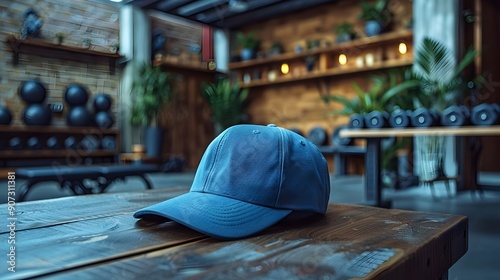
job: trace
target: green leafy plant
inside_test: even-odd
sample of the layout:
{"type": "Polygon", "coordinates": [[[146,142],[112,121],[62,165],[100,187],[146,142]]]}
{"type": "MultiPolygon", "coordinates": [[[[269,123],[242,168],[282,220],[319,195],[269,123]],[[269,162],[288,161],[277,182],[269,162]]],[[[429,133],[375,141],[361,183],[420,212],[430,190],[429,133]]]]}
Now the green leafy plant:
{"type": "Polygon", "coordinates": [[[236,35],[236,40],[239,45],[244,49],[249,49],[256,50],[259,44],[259,41],[256,36],[256,31],[252,31],[247,33],[242,32],[238,32],[236,35]]]}
{"type": "Polygon", "coordinates": [[[365,21],[377,21],[381,22],[386,23],[390,21],[390,14],[388,10],[387,9],[387,0],[378,0],[372,3],[362,2],[361,1],[360,6],[362,11],[360,15],[359,14],[359,18],[365,21]]]}
{"type": "Polygon", "coordinates": [[[248,95],[248,89],[241,89],[238,83],[232,83],[226,78],[220,79],[213,83],[210,83],[203,86],[202,95],[210,105],[214,121],[220,125],[223,130],[233,125],[241,123],[244,119],[244,107],[246,99],[248,95]]]}
{"type": "Polygon", "coordinates": [[[84,38],[82,41],[83,45],[89,47],[90,47],[92,42],[90,38],[84,38]]]}
{"type": "Polygon", "coordinates": [[[343,22],[335,27],[335,33],[338,35],[348,34],[349,35],[356,34],[356,33],[352,24],[347,22],[343,22]]]}
{"type": "MultiPolygon", "coordinates": [[[[472,63],[477,55],[477,51],[471,48],[467,51],[462,59],[456,64],[455,59],[450,51],[444,45],[437,41],[426,37],[417,49],[414,58],[414,69],[408,73],[406,79],[400,84],[401,88],[405,88],[411,91],[414,98],[414,107],[421,107],[435,110],[440,113],[447,107],[457,103],[467,88],[467,81],[461,77],[466,67],[472,63]]],[[[473,79],[474,83],[479,85],[485,83],[483,76],[479,76],[473,79]]],[[[395,95],[399,94],[397,88],[393,93],[395,95]]]]}
{"type": "Polygon", "coordinates": [[[149,125],[153,126],[157,125],[159,121],[159,117],[163,111],[167,103],[172,100],[172,90],[173,74],[164,72],[158,67],[153,67],[146,63],[140,69],[137,73],[131,89],[132,99],[132,111],[130,121],[131,125],[137,126],[140,125],[149,125]]]}
{"type": "Polygon", "coordinates": [[[57,39],[59,44],[63,43],[65,36],[65,34],[61,32],[57,32],[55,35],[55,36],[57,39]]]}

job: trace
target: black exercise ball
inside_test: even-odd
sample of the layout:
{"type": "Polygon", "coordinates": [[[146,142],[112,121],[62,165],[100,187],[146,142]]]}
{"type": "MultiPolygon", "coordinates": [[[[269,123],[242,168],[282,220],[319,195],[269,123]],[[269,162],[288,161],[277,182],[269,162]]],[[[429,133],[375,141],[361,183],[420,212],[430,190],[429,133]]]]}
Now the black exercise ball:
{"type": "Polygon", "coordinates": [[[92,124],[92,116],[91,114],[85,107],[81,106],[76,106],[78,107],[71,108],[67,114],[66,117],[67,125],[74,126],[88,126],[92,124]]]}
{"type": "Polygon", "coordinates": [[[8,125],[11,123],[12,119],[12,115],[10,111],[7,107],[0,106],[0,124],[3,125],[8,125]]]}
{"type": "Polygon", "coordinates": [[[93,105],[96,112],[105,111],[109,111],[111,107],[112,103],[112,99],[111,98],[108,94],[100,93],[96,95],[94,99],[93,105]]]}
{"type": "Polygon", "coordinates": [[[40,82],[36,80],[32,79],[33,80],[28,80],[22,83],[19,89],[19,93],[22,99],[26,102],[30,104],[36,104],[41,103],[45,100],[46,96],[46,89],[44,85],[40,82]]]}
{"type": "Polygon", "coordinates": [[[20,138],[21,137],[14,137],[9,140],[9,148],[15,150],[21,150],[23,147],[22,142],[20,138]]]}
{"type": "Polygon", "coordinates": [[[42,148],[42,143],[41,143],[39,138],[35,136],[31,137],[27,140],[27,146],[29,149],[38,150],[42,148]]]}
{"type": "Polygon", "coordinates": [[[81,106],[85,105],[88,100],[89,95],[87,90],[83,85],[74,83],[76,84],[72,84],[68,85],[65,91],[64,96],[66,103],[71,106],[81,106]]]}
{"type": "Polygon", "coordinates": [[[105,111],[100,111],[102,112],[98,112],[95,116],[95,123],[98,127],[103,128],[111,128],[114,123],[114,120],[110,113],[105,111]]]}
{"type": "Polygon", "coordinates": [[[60,146],[58,138],[54,136],[50,136],[46,141],[46,145],[49,149],[53,149],[55,150],[60,148],[60,146]]]}
{"type": "Polygon", "coordinates": [[[74,136],[70,136],[66,138],[64,142],[64,146],[68,149],[76,149],[78,143],[74,136]]]}
{"type": "Polygon", "coordinates": [[[50,110],[45,106],[41,104],[32,104],[28,106],[27,106],[24,112],[23,117],[24,123],[27,125],[49,125],[51,122],[52,116],[50,110]]]}

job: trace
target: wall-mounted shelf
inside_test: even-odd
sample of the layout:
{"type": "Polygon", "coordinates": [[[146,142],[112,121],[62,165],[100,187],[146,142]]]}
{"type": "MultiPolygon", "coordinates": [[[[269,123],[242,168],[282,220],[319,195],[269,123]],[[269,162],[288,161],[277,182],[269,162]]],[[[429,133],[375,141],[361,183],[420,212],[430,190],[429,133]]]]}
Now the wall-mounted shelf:
{"type": "Polygon", "coordinates": [[[323,71],[316,71],[299,76],[294,76],[291,74],[284,76],[279,77],[272,81],[266,80],[257,80],[251,81],[247,83],[243,82],[240,82],[240,86],[243,88],[247,88],[280,84],[297,82],[307,80],[311,80],[351,74],[372,71],[387,69],[392,68],[409,66],[413,64],[413,60],[396,60],[392,61],[373,62],[375,63],[371,66],[359,67],[339,67],[330,69],[323,71]]]}
{"type": "Polygon", "coordinates": [[[155,60],[152,62],[153,66],[160,66],[165,71],[172,72],[176,72],[192,74],[194,73],[201,74],[210,74],[208,75],[222,74],[222,73],[215,70],[209,70],[206,64],[201,65],[197,65],[177,62],[173,62],[165,60],[155,60]]]}
{"type": "Polygon", "coordinates": [[[245,88],[260,87],[311,80],[328,78],[338,76],[386,69],[391,68],[409,66],[413,64],[412,44],[413,40],[413,34],[411,30],[401,30],[372,37],[363,38],[339,44],[326,48],[318,48],[301,53],[287,53],[267,58],[231,63],[228,67],[240,83],[240,86],[245,88]],[[306,70],[306,58],[313,58],[315,62],[313,69],[306,70]],[[407,53],[398,53],[399,43],[405,43],[407,47],[407,53]],[[280,69],[283,63],[288,64],[289,74],[281,74],[280,69]],[[346,63],[340,64],[339,59],[341,54],[345,55],[346,63]]]}
{"type": "Polygon", "coordinates": [[[250,67],[261,66],[290,60],[303,59],[308,56],[313,55],[332,53],[341,51],[345,52],[349,52],[349,50],[358,49],[362,50],[368,47],[374,47],[378,45],[386,44],[392,42],[409,41],[413,41],[413,32],[410,30],[403,30],[401,31],[387,33],[372,37],[366,37],[325,48],[317,48],[312,50],[304,51],[301,53],[288,53],[277,55],[272,57],[256,59],[248,61],[234,62],[229,64],[228,68],[231,70],[237,70],[250,67]]]}
{"type": "Polygon", "coordinates": [[[37,159],[74,158],[89,158],[112,157],[116,156],[120,152],[119,143],[119,131],[115,128],[108,129],[96,127],[64,127],[42,126],[20,126],[0,125],[0,133],[2,136],[0,140],[0,167],[2,164],[1,160],[10,161],[14,160],[37,159]],[[97,141],[100,146],[90,149],[85,149],[80,145],[86,136],[91,136],[97,141]],[[26,144],[29,137],[37,137],[42,146],[38,149],[29,149],[26,144]],[[49,149],[46,145],[46,140],[50,137],[57,137],[60,147],[57,149],[49,149]],[[10,147],[8,143],[14,137],[18,138],[24,146],[20,149],[10,147]],[[77,141],[76,148],[69,148],[65,147],[64,142],[70,136],[77,141]],[[110,147],[103,147],[103,141],[104,137],[111,137],[114,141],[114,146],[110,147]]]}
{"type": "Polygon", "coordinates": [[[52,43],[37,39],[29,39],[21,40],[12,35],[10,35],[7,40],[13,51],[13,62],[15,66],[19,62],[19,54],[22,53],[54,58],[58,58],[83,62],[87,62],[98,63],[107,62],[109,66],[109,70],[111,74],[114,74],[117,62],[122,58],[118,53],[109,53],[96,51],[86,48],[82,48],[52,43]]]}

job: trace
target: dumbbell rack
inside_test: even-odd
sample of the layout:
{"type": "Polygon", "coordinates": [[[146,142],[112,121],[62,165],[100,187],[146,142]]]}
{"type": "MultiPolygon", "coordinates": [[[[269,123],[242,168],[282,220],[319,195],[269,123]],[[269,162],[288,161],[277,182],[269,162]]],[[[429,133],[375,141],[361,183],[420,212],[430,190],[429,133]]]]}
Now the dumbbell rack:
{"type": "Polygon", "coordinates": [[[107,129],[95,127],[65,127],[43,126],[14,126],[0,125],[0,141],[2,141],[0,148],[0,168],[8,168],[14,165],[19,166],[28,166],[29,164],[22,163],[18,164],[13,162],[25,162],[31,160],[36,161],[50,160],[59,161],[71,161],[72,164],[81,164],[98,161],[115,161],[120,149],[120,142],[118,129],[114,128],[107,129]],[[97,148],[94,150],[85,150],[78,147],[74,148],[66,148],[63,141],[70,136],[74,137],[77,141],[81,141],[86,136],[92,136],[99,140],[106,136],[111,136],[115,138],[115,149],[107,149],[97,148]],[[42,143],[41,149],[29,149],[26,145],[26,139],[34,136],[38,137],[42,143]],[[56,137],[61,142],[61,146],[57,149],[50,149],[44,145],[46,139],[52,136],[56,137]],[[13,137],[19,137],[25,146],[21,149],[13,149],[9,147],[8,142],[13,137]]]}

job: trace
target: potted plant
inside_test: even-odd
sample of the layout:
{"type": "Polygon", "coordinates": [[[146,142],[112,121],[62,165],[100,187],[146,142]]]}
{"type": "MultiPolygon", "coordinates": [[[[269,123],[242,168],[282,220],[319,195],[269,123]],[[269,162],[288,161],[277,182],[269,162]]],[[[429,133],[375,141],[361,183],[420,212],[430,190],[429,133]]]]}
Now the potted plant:
{"type": "Polygon", "coordinates": [[[130,121],[131,125],[136,126],[146,126],[146,131],[144,140],[147,154],[150,157],[159,157],[162,152],[162,147],[164,134],[164,130],[159,125],[159,119],[165,107],[172,99],[172,87],[173,75],[162,71],[159,67],[154,67],[145,63],[138,71],[132,85],[131,91],[132,97],[132,109],[130,121]]]}
{"type": "Polygon", "coordinates": [[[365,21],[365,32],[368,37],[375,36],[380,34],[384,31],[384,27],[390,22],[391,17],[389,12],[387,9],[387,0],[377,0],[373,3],[361,2],[360,5],[362,11],[359,18],[365,21]]]}
{"type": "Polygon", "coordinates": [[[241,89],[238,83],[231,83],[228,78],[224,78],[203,86],[202,95],[210,106],[215,126],[216,135],[229,127],[240,123],[245,120],[244,107],[245,109],[245,102],[248,95],[248,89],[241,89]]]}
{"type": "MultiPolygon", "coordinates": [[[[475,50],[469,49],[458,63],[455,63],[455,59],[450,51],[444,45],[437,41],[426,37],[417,48],[414,57],[414,65],[411,71],[400,85],[411,91],[411,94],[415,97],[413,101],[415,107],[431,109],[441,114],[445,108],[455,104],[462,98],[463,94],[467,88],[467,81],[461,77],[465,68],[473,62],[477,54],[475,50]]],[[[444,143],[442,136],[419,136],[416,140],[420,158],[424,160],[426,164],[420,164],[419,174],[426,180],[430,180],[443,175],[444,143]]],[[[486,82],[481,75],[473,79],[474,83],[480,85],[486,82]]],[[[397,89],[392,93],[396,96],[399,92],[397,89]]]]}
{"type": "Polygon", "coordinates": [[[240,57],[242,61],[252,60],[255,56],[255,52],[258,46],[259,42],[256,37],[256,33],[257,32],[253,31],[248,33],[239,32],[236,34],[236,38],[238,45],[242,48],[241,50],[240,57]]]}
{"type": "Polygon", "coordinates": [[[90,48],[91,44],[91,39],[89,38],[84,38],[82,41],[84,47],[89,48],[90,48]]]}
{"type": "Polygon", "coordinates": [[[354,30],[353,25],[347,22],[345,22],[340,24],[335,28],[336,38],[336,43],[341,43],[353,40],[356,36],[356,32],[354,30]]]}
{"type": "Polygon", "coordinates": [[[284,50],[282,44],[279,42],[273,42],[271,46],[269,51],[269,55],[270,57],[278,55],[282,53],[283,53],[284,50]]]}
{"type": "MultiPolygon", "coordinates": [[[[410,84],[401,85],[400,81],[403,80],[403,76],[400,72],[392,71],[385,75],[377,75],[371,77],[371,86],[368,91],[363,91],[355,82],[352,85],[357,95],[351,99],[338,95],[329,95],[322,97],[323,101],[328,102],[330,101],[337,102],[343,105],[342,109],[330,111],[329,114],[337,115],[350,116],[354,114],[366,114],[373,111],[390,112],[396,108],[407,110],[413,109],[412,95],[403,94],[401,93],[414,85],[410,84]],[[395,106],[395,101],[396,93],[399,93],[399,106],[395,106]]],[[[398,169],[402,171],[400,166],[395,163],[399,156],[401,150],[407,149],[410,143],[408,141],[401,140],[397,141],[388,141],[389,145],[384,145],[381,159],[382,177],[385,187],[395,188],[402,177],[398,177],[398,169]]],[[[406,180],[417,181],[412,174],[406,174],[407,178],[403,178],[406,180]]]]}

